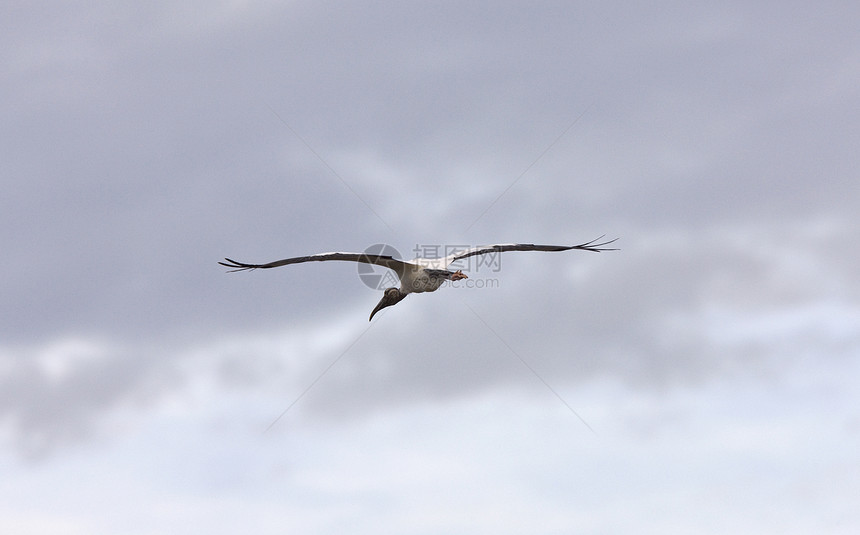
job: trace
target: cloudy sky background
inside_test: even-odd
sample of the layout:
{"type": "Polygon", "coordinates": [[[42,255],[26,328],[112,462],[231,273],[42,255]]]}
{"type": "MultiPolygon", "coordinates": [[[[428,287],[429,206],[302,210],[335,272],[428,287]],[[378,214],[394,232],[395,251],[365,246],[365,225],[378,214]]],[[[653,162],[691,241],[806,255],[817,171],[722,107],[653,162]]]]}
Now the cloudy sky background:
{"type": "Polygon", "coordinates": [[[682,3],[413,3],[249,2],[24,2],[1,7],[0,270],[0,531],[19,534],[272,533],[856,533],[860,524],[860,304],[860,156],[860,9],[852,2],[738,2],[709,7],[682,3]],[[334,262],[231,275],[215,263],[225,256],[251,262],[388,243],[410,258],[416,246],[475,245],[500,242],[579,243],[603,234],[620,238],[618,253],[509,253],[496,270],[471,268],[472,286],[412,296],[367,322],[380,294],[361,283],[354,265],[334,262]]]}

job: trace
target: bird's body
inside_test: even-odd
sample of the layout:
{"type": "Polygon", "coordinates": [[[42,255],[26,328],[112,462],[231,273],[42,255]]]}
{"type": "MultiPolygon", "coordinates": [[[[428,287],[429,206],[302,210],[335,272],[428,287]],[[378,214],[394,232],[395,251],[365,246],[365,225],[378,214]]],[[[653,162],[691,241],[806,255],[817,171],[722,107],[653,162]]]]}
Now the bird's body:
{"type": "Polygon", "coordinates": [[[225,258],[226,262],[218,263],[236,271],[264,269],[305,262],[338,260],[378,265],[393,270],[400,280],[400,288],[392,287],[385,290],[382,299],[370,315],[370,319],[381,309],[395,304],[411,293],[434,292],[448,280],[457,281],[468,277],[459,270],[452,272],[447,268],[456,261],[473,256],[496,252],[517,251],[563,251],[576,249],[596,252],[612,250],[604,247],[616,240],[597,243],[601,238],[581,244],[570,246],[524,244],[501,244],[476,247],[437,259],[417,258],[410,261],[403,261],[387,255],[378,255],[363,253],[332,252],[285,259],[264,264],[247,264],[225,258]]]}
{"type": "Polygon", "coordinates": [[[411,268],[407,270],[401,281],[400,291],[404,293],[413,293],[432,292],[436,290],[443,284],[445,280],[449,279],[448,272],[444,270],[433,270],[418,267],[420,268],[411,268]]]}

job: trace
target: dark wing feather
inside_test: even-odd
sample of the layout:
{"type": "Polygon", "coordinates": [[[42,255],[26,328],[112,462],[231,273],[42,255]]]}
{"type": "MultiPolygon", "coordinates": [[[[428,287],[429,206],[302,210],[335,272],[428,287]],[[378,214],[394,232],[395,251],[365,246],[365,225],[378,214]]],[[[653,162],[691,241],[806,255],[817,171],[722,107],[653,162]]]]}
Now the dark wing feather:
{"type": "Polygon", "coordinates": [[[264,264],[251,264],[239,262],[225,257],[226,262],[218,262],[219,264],[233,269],[229,271],[240,271],[258,269],[265,269],[300,263],[316,261],[347,261],[379,265],[393,270],[401,276],[405,271],[407,263],[386,255],[375,255],[363,253],[332,252],[291,258],[276,261],[264,264]]]}
{"type": "Polygon", "coordinates": [[[618,249],[604,247],[614,242],[619,238],[602,242],[603,236],[590,241],[576,245],[569,246],[559,245],[512,244],[501,244],[482,246],[469,249],[456,253],[445,258],[446,266],[456,261],[473,256],[497,252],[520,251],[537,251],[552,252],[572,250],[580,250],[596,252],[616,250],[618,249]]]}

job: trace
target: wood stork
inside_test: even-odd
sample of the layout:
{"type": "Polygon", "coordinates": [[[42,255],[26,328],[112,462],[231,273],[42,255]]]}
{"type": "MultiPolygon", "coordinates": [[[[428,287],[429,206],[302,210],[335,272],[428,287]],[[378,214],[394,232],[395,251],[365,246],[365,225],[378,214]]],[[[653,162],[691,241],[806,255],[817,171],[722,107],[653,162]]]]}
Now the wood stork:
{"type": "Polygon", "coordinates": [[[380,310],[398,303],[411,293],[435,292],[446,280],[455,281],[468,278],[460,269],[453,272],[447,269],[454,262],[473,256],[511,251],[537,251],[552,252],[572,250],[581,250],[595,252],[618,250],[604,247],[617,240],[600,241],[602,237],[584,243],[570,246],[523,244],[500,244],[475,247],[439,259],[417,258],[410,261],[398,260],[391,256],[366,253],[332,252],[285,259],[263,264],[248,264],[225,258],[225,262],[217,262],[221,265],[231,268],[230,272],[258,269],[265,269],[306,262],[339,260],[378,265],[393,270],[397,275],[401,284],[400,288],[391,287],[384,290],[384,295],[370,315],[369,320],[380,310]]]}

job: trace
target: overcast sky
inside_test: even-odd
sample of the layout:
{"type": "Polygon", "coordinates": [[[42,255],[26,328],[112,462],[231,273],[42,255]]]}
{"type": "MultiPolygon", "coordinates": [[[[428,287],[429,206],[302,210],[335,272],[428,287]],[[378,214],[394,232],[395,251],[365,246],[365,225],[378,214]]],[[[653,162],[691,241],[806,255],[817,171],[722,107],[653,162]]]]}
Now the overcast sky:
{"type": "Polygon", "coordinates": [[[860,478],[860,48],[857,2],[614,3],[610,2],[232,2],[17,2],[0,7],[0,248],[0,532],[17,534],[296,533],[417,534],[858,533],[860,478]],[[470,284],[410,297],[366,321],[381,294],[364,284],[355,265],[336,261],[233,274],[215,263],[225,257],[254,262],[388,244],[409,259],[418,251],[510,242],[576,244],[604,235],[618,239],[616,252],[508,253],[491,265],[467,264],[470,284]]]}

